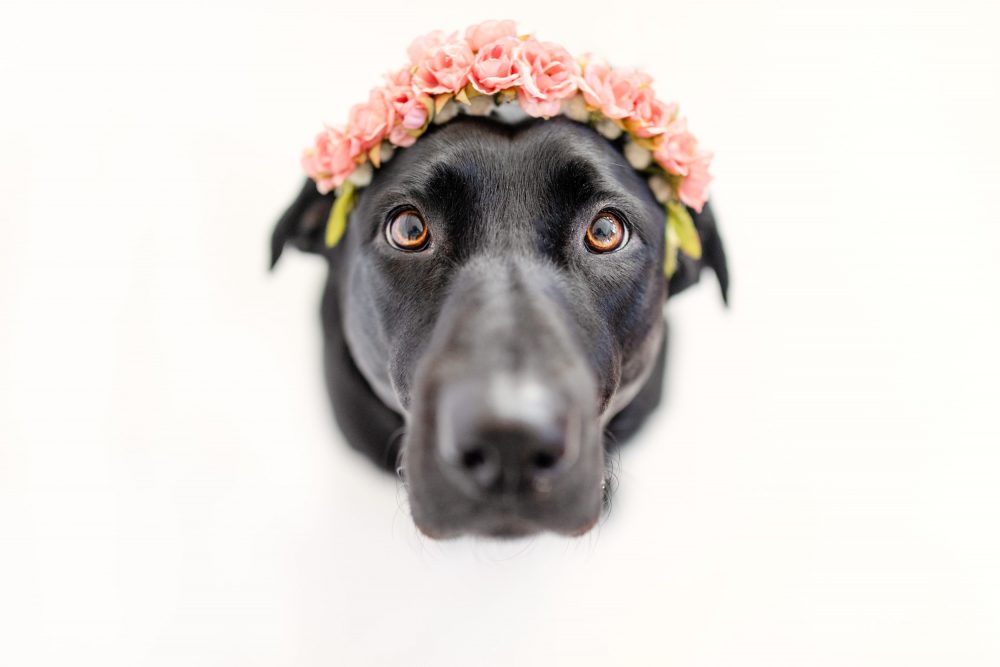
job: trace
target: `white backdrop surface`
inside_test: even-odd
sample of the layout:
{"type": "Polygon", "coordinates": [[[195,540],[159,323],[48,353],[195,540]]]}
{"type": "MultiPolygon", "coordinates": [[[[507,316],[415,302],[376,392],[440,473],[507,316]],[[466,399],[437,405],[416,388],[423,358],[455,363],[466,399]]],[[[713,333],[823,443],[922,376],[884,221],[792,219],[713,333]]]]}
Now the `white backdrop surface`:
{"type": "Polygon", "coordinates": [[[2,2],[0,10],[0,665],[407,665],[992,666],[1000,663],[1000,428],[998,424],[1000,185],[1000,11],[994,2],[730,2],[453,4],[444,2],[2,2]],[[439,543],[418,537],[407,516],[401,488],[348,450],[327,415],[320,365],[319,299],[323,262],[291,252],[273,275],[265,272],[270,226],[301,184],[297,156],[322,120],[339,121],[383,71],[400,64],[409,39],[425,31],[506,16],[568,47],[649,69],[663,94],[681,101],[699,138],[717,152],[713,198],[733,263],[732,308],[723,310],[711,280],[668,305],[673,331],[668,404],[619,458],[619,488],[610,517],[585,539],[439,543]]]}

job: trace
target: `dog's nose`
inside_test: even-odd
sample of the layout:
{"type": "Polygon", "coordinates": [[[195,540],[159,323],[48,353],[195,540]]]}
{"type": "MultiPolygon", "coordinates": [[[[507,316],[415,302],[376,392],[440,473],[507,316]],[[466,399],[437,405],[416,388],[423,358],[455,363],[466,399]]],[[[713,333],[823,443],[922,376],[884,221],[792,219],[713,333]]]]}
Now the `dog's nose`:
{"type": "Polygon", "coordinates": [[[580,428],[564,401],[553,391],[535,381],[516,381],[500,378],[486,386],[464,383],[451,386],[442,393],[438,414],[438,449],[445,473],[458,485],[475,495],[532,495],[546,492],[571,468],[579,448],[580,428]]]}
{"type": "Polygon", "coordinates": [[[477,490],[486,493],[527,493],[544,490],[546,485],[558,468],[566,449],[561,435],[552,436],[521,425],[505,427],[492,427],[468,433],[454,443],[457,457],[447,463],[453,466],[458,474],[471,480],[477,490]]]}

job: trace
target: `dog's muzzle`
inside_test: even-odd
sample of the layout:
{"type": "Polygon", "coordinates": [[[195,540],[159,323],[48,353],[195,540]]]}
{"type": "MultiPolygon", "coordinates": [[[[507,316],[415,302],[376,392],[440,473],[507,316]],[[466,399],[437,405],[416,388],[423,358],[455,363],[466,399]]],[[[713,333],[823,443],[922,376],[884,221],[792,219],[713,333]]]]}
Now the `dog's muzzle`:
{"type": "Polygon", "coordinates": [[[597,380],[579,343],[572,335],[571,313],[560,296],[555,268],[529,260],[479,259],[459,271],[438,319],[432,339],[416,373],[409,432],[402,454],[414,521],[424,532],[437,538],[467,533],[513,536],[549,530],[565,534],[580,534],[593,526],[600,514],[604,473],[603,445],[599,425],[597,380]]]}

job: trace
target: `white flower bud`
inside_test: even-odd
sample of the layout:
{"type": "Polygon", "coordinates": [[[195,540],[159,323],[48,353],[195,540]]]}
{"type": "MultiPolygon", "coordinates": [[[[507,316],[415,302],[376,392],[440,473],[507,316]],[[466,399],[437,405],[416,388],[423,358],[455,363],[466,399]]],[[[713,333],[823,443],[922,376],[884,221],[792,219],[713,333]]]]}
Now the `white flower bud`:
{"type": "Polygon", "coordinates": [[[362,188],[370,184],[372,179],[373,171],[371,164],[369,162],[365,162],[355,168],[355,169],[347,178],[347,180],[357,187],[362,188]]]}
{"type": "Polygon", "coordinates": [[[606,118],[601,120],[595,125],[595,129],[602,135],[610,140],[614,140],[621,136],[622,132],[621,128],[611,120],[606,118]]]}
{"type": "Polygon", "coordinates": [[[392,157],[396,148],[388,142],[384,141],[380,145],[380,149],[379,156],[382,163],[389,161],[392,157]]]}
{"type": "Polygon", "coordinates": [[[670,200],[671,194],[671,187],[665,178],[657,173],[648,178],[648,183],[655,197],[660,204],[665,204],[670,200]]]}
{"type": "Polygon", "coordinates": [[[434,123],[439,125],[447,122],[453,119],[459,112],[459,104],[452,100],[448,100],[440,111],[435,114],[433,120],[434,123]]]}
{"type": "Polygon", "coordinates": [[[652,163],[652,152],[632,141],[627,141],[624,147],[624,154],[629,163],[634,169],[641,170],[646,168],[652,163]]]}
{"type": "Polygon", "coordinates": [[[464,107],[464,111],[469,115],[476,116],[489,116],[495,107],[494,101],[492,95],[479,95],[471,98],[468,106],[464,107]]]}
{"type": "Polygon", "coordinates": [[[587,110],[585,101],[583,96],[578,94],[563,102],[561,112],[572,120],[584,123],[588,121],[591,113],[587,110]]]}
{"type": "Polygon", "coordinates": [[[499,105],[496,110],[495,118],[500,121],[506,124],[514,124],[530,118],[519,103],[506,102],[499,105]]]}

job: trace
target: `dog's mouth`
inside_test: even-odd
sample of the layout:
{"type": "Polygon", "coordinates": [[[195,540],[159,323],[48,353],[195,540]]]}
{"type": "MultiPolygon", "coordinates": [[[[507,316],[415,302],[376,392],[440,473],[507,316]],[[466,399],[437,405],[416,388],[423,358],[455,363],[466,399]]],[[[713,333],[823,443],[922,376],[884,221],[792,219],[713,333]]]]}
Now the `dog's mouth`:
{"type": "MultiPolygon", "coordinates": [[[[600,519],[605,502],[584,513],[581,506],[573,507],[579,503],[579,499],[567,500],[565,509],[560,512],[541,513],[529,502],[518,505],[502,505],[451,498],[451,512],[436,513],[422,501],[415,501],[411,494],[411,500],[414,523],[422,533],[434,539],[448,539],[466,535],[498,539],[515,539],[529,537],[546,531],[569,537],[577,537],[590,531],[600,519]]],[[[604,499],[604,485],[601,484],[597,495],[604,499]]]]}
{"type": "MultiPolygon", "coordinates": [[[[604,477],[599,485],[600,505],[589,515],[585,512],[567,512],[571,517],[570,521],[555,520],[535,520],[525,518],[520,507],[514,506],[509,508],[499,507],[493,512],[487,512],[477,534],[482,536],[503,539],[513,539],[525,537],[544,532],[554,532],[567,537],[578,537],[592,530],[609,504],[609,491],[610,485],[608,479],[604,477]]],[[[571,504],[580,502],[580,497],[563,499],[565,502],[571,504]]],[[[532,513],[529,505],[527,512],[532,513]]]]}
{"type": "Polygon", "coordinates": [[[554,532],[569,537],[578,537],[590,531],[599,519],[599,515],[575,527],[563,530],[558,530],[549,525],[525,519],[517,514],[482,514],[473,528],[465,530],[444,530],[432,524],[428,524],[418,520],[414,523],[426,536],[441,540],[453,538],[468,534],[480,537],[502,540],[512,540],[530,537],[543,532],[554,532]]]}

